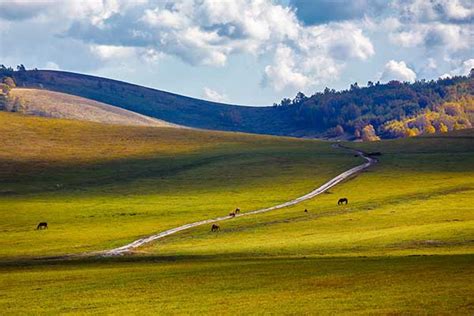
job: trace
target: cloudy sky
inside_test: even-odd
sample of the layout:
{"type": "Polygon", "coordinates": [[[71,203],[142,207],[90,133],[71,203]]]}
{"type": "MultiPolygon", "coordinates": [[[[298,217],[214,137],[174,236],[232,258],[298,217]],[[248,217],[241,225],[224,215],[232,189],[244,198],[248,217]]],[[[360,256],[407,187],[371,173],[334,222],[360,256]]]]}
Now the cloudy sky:
{"type": "Polygon", "coordinates": [[[22,63],[28,68],[57,69],[104,76],[190,96],[222,102],[253,105],[268,105],[285,97],[293,97],[299,90],[309,95],[328,87],[342,90],[355,81],[364,86],[369,80],[374,81],[429,79],[467,73],[474,65],[474,0],[194,0],[27,0],[1,0],[0,5],[0,63],[13,66],[22,63]]]}

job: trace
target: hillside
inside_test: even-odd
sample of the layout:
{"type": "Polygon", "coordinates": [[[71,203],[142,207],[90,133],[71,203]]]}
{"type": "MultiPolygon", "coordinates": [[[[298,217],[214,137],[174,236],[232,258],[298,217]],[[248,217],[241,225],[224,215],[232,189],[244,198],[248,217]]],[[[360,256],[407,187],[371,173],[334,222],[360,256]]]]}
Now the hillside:
{"type": "Polygon", "coordinates": [[[25,70],[15,71],[3,67],[0,71],[0,76],[12,76],[19,87],[41,88],[79,96],[123,108],[138,113],[180,125],[207,129],[303,137],[326,137],[330,138],[374,140],[380,138],[396,138],[472,127],[474,115],[474,76],[449,78],[435,81],[419,81],[412,84],[393,81],[386,84],[369,83],[367,87],[360,87],[354,83],[349,90],[338,91],[327,89],[323,92],[307,97],[300,93],[293,100],[285,99],[279,104],[267,107],[238,106],[217,103],[196,99],[109,79],[67,72],[43,70],[25,70]]]}
{"type": "Polygon", "coordinates": [[[225,214],[238,206],[244,209],[255,209],[294,198],[312,190],[314,186],[323,182],[347,168],[360,163],[361,159],[336,149],[323,142],[246,134],[154,127],[106,125],[88,122],[34,117],[0,112],[0,147],[4,149],[0,153],[0,211],[5,218],[0,227],[0,240],[12,244],[8,247],[1,247],[0,256],[57,255],[68,253],[73,249],[80,251],[106,249],[151,233],[203,218],[225,214]],[[48,233],[39,238],[29,226],[44,219],[52,224],[48,233]],[[69,230],[70,223],[75,223],[75,229],[69,230]]]}
{"type": "Polygon", "coordinates": [[[30,71],[4,71],[0,70],[0,78],[5,75],[12,76],[19,87],[40,88],[74,95],[123,108],[138,113],[173,123],[186,126],[218,130],[241,131],[264,134],[289,135],[291,130],[291,122],[283,116],[276,113],[269,107],[249,107],[221,104],[187,97],[114,80],[103,78],[73,73],[46,70],[30,71]]]}
{"type": "Polygon", "coordinates": [[[110,124],[146,126],[177,127],[179,126],[157,119],[149,117],[117,107],[91,100],[67,94],[38,89],[16,88],[10,91],[10,109],[8,110],[26,114],[47,117],[71,119],[110,124]]]}
{"type": "Polygon", "coordinates": [[[244,134],[155,127],[106,125],[89,122],[34,117],[13,113],[0,113],[0,164],[0,210],[3,219],[0,225],[0,290],[3,294],[0,306],[6,314],[109,313],[189,314],[213,312],[218,305],[223,314],[237,314],[243,310],[267,313],[310,314],[316,310],[329,313],[402,314],[473,314],[473,218],[471,202],[474,191],[474,131],[470,129],[422,137],[369,143],[346,143],[363,150],[382,152],[379,163],[360,175],[333,188],[327,193],[297,205],[263,214],[236,218],[222,222],[219,233],[212,233],[208,225],[175,234],[138,250],[135,255],[115,258],[60,257],[64,255],[117,247],[139,238],[194,221],[225,215],[239,206],[243,213],[258,208],[278,204],[310,191],[341,172],[362,162],[361,158],[320,141],[244,134]],[[48,221],[49,230],[34,230],[39,221],[48,221]],[[349,205],[338,206],[337,201],[341,196],[349,199],[349,205]],[[84,289],[84,295],[77,296],[77,289],[84,289]]]}

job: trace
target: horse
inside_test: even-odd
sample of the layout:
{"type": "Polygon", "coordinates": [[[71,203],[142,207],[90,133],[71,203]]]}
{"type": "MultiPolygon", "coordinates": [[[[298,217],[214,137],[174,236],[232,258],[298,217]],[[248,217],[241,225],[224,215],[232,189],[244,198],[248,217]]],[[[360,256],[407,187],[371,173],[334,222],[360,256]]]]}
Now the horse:
{"type": "Polygon", "coordinates": [[[219,230],[220,230],[220,226],[216,224],[213,224],[211,228],[211,232],[215,232],[219,230]]]}
{"type": "Polygon", "coordinates": [[[306,213],[308,213],[308,210],[306,209],[303,211],[306,213]]]}
{"type": "Polygon", "coordinates": [[[348,199],[346,198],[340,198],[338,201],[338,205],[346,204],[347,205],[348,203],[348,199]]]}
{"type": "Polygon", "coordinates": [[[240,213],[240,208],[236,208],[234,212],[236,214],[240,213]]]}
{"type": "Polygon", "coordinates": [[[230,218],[231,217],[235,217],[236,216],[235,212],[230,212],[232,213],[229,213],[230,218]]]}
{"type": "Polygon", "coordinates": [[[37,230],[42,229],[48,229],[48,225],[47,222],[40,222],[37,226],[36,230],[37,228],[37,230]]]}

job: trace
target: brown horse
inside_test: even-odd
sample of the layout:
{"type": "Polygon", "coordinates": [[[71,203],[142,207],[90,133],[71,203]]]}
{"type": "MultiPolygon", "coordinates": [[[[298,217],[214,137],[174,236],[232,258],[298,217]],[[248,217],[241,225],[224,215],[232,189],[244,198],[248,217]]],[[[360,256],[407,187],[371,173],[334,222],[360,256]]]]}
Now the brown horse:
{"type": "Polygon", "coordinates": [[[211,228],[211,232],[215,232],[220,230],[220,226],[216,224],[213,224],[211,228]]]}
{"type": "Polygon", "coordinates": [[[340,198],[338,202],[338,205],[348,204],[348,199],[346,198],[340,198]]]}
{"type": "Polygon", "coordinates": [[[240,208],[236,208],[234,212],[235,214],[239,214],[240,212],[240,208]]]}
{"type": "Polygon", "coordinates": [[[37,228],[37,230],[42,229],[48,229],[48,225],[47,222],[40,222],[37,226],[36,230],[37,228]]]}
{"type": "Polygon", "coordinates": [[[230,218],[231,217],[235,217],[236,216],[235,212],[230,212],[232,213],[229,213],[230,218]]]}

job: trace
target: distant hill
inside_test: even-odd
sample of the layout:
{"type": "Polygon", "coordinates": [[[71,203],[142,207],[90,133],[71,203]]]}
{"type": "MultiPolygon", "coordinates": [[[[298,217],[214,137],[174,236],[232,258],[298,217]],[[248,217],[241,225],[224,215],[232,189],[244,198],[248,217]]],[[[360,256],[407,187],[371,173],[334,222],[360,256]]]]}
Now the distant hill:
{"type": "Polygon", "coordinates": [[[184,126],[218,130],[237,131],[242,131],[254,133],[284,135],[290,135],[294,130],[290,121],[270,107],[250,107],[221,104],[187,97],[123,82],[109,79],[74,73],[47,70],[4,72],[0,71],[0,76],[12,76],[19,87],[40,88],[79,96],[119,107],[145,115],[184,126]]]}
{"type": "Polygon", "coordinates": [[[337,91],[328,89],[308,97],[300,93],[292,100],[284,99],[281,103],[266,107],[239,106],[211,102],[109,79],[67,72],[44,70],[17,70],[0,68],[0,77],[12,77],[20,87],[40,88],[79,96],[108,104],[179,125],[208,129],[303,137],[326,137],[330,138],[375,140],[381,138],[396,138],[472,127],[474,115],[474,75],[429,81],[419,81],[413,84],[394,81],[385,84],[369,83],[367,87],[360,87],[354,83],[349,90],[337,91]]]}
{"type": "Polygon", "coordinates": [[[12,100],[10,103],[14,111],[37,116],[72,119],[110,124],[130,125],[143,126],[178,127],[178,125],[173,124],[110,105],[84,98],[63,93],[49,91],[47,90],[23,88],[15,88],[10,91],[10,96],[12,100]]]}

